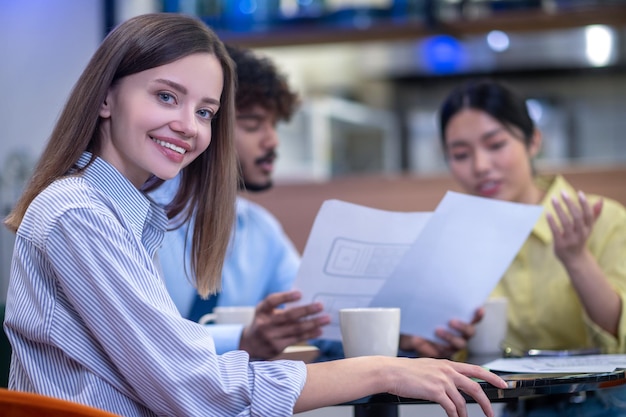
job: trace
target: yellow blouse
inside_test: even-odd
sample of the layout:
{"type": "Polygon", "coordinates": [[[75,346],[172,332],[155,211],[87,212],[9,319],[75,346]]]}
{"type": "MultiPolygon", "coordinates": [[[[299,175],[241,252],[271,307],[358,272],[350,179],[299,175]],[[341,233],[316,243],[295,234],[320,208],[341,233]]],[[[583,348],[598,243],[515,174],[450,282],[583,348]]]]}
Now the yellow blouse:
{"type": "MultiPolygon", "coordinates": [[[[626,209],[616,201],[604,198],[603,210],[595,225],[587,243],[590,250],[611,284],[622,300],[622,310],[617,338],[600,328],[588,318],[562,264],[556,257],[553,250],[553,238],[545,214],[541,217],[507,271],[492,293],[492,297],[507,297],[509,301],[508,320],[508,334],[504,344],[515,349],[526,350],[533,348],[544,349],[573,349],[591,347],[600,347],[604,353],[626,353],[626,209]]],[[[576,191],[562,176],[537,178],[537,185],[547,192],[542,202],[545,211],[555,214],[551,201],[552,196],[559,198],[562,189],[577,202],[576,191]]],[[[586,195],[592,205],[600,196],[586,195]]]]}

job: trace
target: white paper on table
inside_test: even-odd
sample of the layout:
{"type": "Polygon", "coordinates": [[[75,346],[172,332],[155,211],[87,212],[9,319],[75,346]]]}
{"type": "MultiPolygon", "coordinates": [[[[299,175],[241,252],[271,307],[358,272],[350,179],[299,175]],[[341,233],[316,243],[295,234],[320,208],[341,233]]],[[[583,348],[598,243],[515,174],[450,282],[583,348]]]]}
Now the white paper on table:
{"type": "Polygon", "coordinates": [[[331,325],[324,327],[322,338],[341,340],[337,311],[342,308],[377,306],[401,307],[401,333],[418,335],[433,340],[436,327],[446,327],[451,318],[470,321],[475,311],[487,298],[529,234],[542,211],[541,207],[481,198],[448,191],[433,213],[384,211],[335,200],[326,201],[318,213],[307,242],[294,286],[304,294],[299,304],[321,301],[331,318],[331,325]]]}
{"type": "Polygon", "coordinates": [[[366,307],[385,281],[391,274],[432,214],[425,212],[397,212],[380,210],[337,200],[328,200],[323,203],[316,217],[305,248],[294,286],[301,291],[303,296],[298,305],[319,301],[323,303],[326,312],[331,318],[331,324],[325,327],[322,337],[328,339],[341,340],[338,316],[339,308],[366,307]]]}
{"type": "Polygon", "coordinates": [[[626,354],[599,354],[597,355],[589,355],[558,357],[538,357],[508,358],[496,359],[481,366],[493,371],[521,373],[577,373],[610,372],[622,368],[626,368],[626,354]]]}
{"type": "Polygon", "coordinates": [[[371,302],[371,306],[401,306],[401,332],[436,340],[435,332],[436,328],[446,328],[449,321],[454,318],[469,322],[473,317],[476,309],[483,304],[502,276],[527,238],[542,212],[542,206],[515,203],[467,195],[448,191],[427,223],[396,269],[371,302]]]}

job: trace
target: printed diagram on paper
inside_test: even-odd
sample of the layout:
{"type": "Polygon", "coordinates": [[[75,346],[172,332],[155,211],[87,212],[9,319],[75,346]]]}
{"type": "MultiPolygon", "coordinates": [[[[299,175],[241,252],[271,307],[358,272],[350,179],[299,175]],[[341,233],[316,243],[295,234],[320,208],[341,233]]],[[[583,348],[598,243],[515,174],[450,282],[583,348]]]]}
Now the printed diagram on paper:
{"type": "Polygon", "coordinates": [[[400,245],[373,243],[360,241],[339,237],[333,241],[328,258],[324,270],[325,274],[341,277],[346,277],[380,279],[387,278],[393,272],[410,245],[400,245]]]}
{"type": "Polygon", "coordinates": [[[485,300],[527,237],[542,211],[541,207],[505,202],[448,192],[434,212],[395,212],[376,209],[336,200],[327,200],[320,208],[307,242],[294,286],[302,292],[302,299],[296,304],[306,304],[317,301],[322,302],[326,313],[331,315],[331,324],[324,328],[322,338],[340,340],[341,336],[337,312],[342,308],[378,306],[401,307],[401,332],[433,339],[435,329],[446,325],[451,318],[470,320],[474,312],[485,300]]]}
{"type": "MultiPolygon", "coordinates": [[[[393,272],[408,249],[411,245],[384,244],[360,241],[339,237],[333,241],[325,263],[323,272],[326,276],[344,280],[348,286],[351,279],[356,289],[362,287],[361,280],[366,280],[378,289],[393,272]]],[[[312,301],[321,302],[325,307],[325,312],[331,315],[332,323],[338,323],[338,309],[345,308],[361,307],[365,305],[369,305],[372,299],[372,294],[366,294],[333,292],[331,288],[330,291],[316,293],[312,295],[312,301]]]]}
{"type": "Polygon", "coordinates": [[[361,307],[369,305],[375,295],[393,272],[429,217],[431,213],[399,213],[379,210],[331,199],[324,203],[318,214],[304,252],[302,262],[295,285],[303,294],[302,304],[318,301],[323,303],[326,313],[331,316],[331,324],[325,327],[323,337],[331,339],[341,339],[337,312],[342,308],[361,307]]]}

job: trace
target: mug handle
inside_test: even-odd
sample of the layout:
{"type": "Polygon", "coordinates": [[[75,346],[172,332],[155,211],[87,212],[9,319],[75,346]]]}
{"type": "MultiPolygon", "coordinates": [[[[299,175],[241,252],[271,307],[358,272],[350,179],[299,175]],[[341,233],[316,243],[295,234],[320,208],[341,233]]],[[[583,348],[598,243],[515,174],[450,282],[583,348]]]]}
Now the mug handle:
{"type": "Polygon", "coordinates": [[[200,317],[200,318],[198,321],[199,324],[204,325],[208,324],[213,323],[216,321],[217,315],[214,313],[209,313],[200,317]]]}

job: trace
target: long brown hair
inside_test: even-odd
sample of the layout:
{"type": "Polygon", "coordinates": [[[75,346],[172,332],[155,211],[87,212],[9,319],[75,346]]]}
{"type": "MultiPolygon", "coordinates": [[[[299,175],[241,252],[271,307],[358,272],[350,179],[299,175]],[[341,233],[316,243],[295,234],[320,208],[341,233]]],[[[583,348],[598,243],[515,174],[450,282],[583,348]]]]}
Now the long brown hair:
{"type": "MultiPolygon", "coordinates": [[[[84,151],[91,151],[95,159],[101,146],[99,110],[110,87],[123,77],[166,64],[195,53],[213,53],[221,64],[224,81],[219,110],[212,122],[212,141],[207,150],[183,169],[179,190],[166,208],[169,219],[181,213],[186,221],[194,211],[196,215],[192,247],[192,265],[199,293],[205,296],[219,288],[222,266],[234,220],[234,207],[237,180],[236,159],[233,141],[234,109],[234,65],[224,46],[214,32],[198,19],[180,14],[164,13],[153,13],[134,17],[117,26],[104,40],[93,56],[74,87],[23,194],[5,220],[5,225],[12,231],[17,231],[27,209],[34,198],[55,180],[68,174],[84,151]]],[[[153,188],[160,184],[160,180],[153,178],[145,185],[153,188]]]]}

